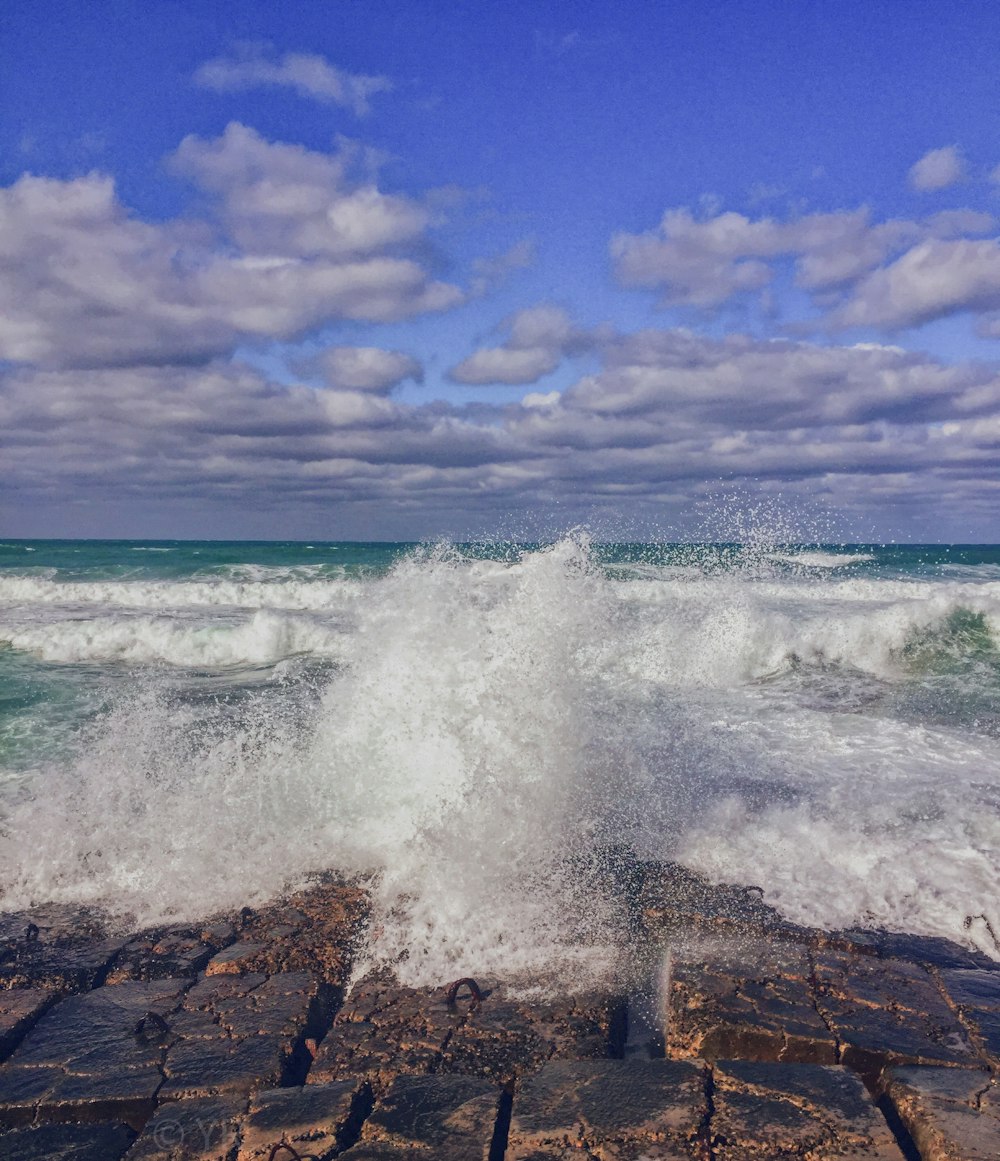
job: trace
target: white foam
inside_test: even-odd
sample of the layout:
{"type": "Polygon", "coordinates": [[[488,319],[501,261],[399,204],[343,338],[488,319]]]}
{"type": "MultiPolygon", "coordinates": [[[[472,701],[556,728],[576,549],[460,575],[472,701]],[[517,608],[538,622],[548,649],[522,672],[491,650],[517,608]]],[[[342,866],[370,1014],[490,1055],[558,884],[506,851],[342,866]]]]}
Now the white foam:
{"type": "MultiPolygon", "coordinates": [[[[74,760],[43,772],[36,797],[11,806],[0,842],[0,876],[9,906],[50,898],[110,902],[149,921],[251,903],[311,870],[333,866],[378,874],[380,938],[371,951],[415,981],[436,982],[467,973],[547,968],[574,978],[606,968],[619,933],[583,870],[602,843],[625,840],[660,858],[676,854],[722,878],[758,882],[791,916],[825,924],[877,921],[961,938],[966,915],[986,913],[1000,930],[999,744],[991,738],[854,713],[852,674],[866,675],[880,690],[906,678],[905,644],[960,609],[978,610],[996,630],[1000,585],[725,575],[625,581],[607,579],[577,538],[509,564],[464,560],[446,550],[407,558],[381,580],[90,586],[95,604],[130,593],[224,615],[218,592],[275,603],[214,633],[175,616],[140,614],[140,654],[206,665],[273,656],[329,629],[340,664],[315,708],[262,694],[233,715],[186,703],[160,684],[137,686],[83,734],[74,760]],[[837,696],[828,712],[811,709],[796,683],[769,680],[799,667],[837,670],[837,696]],[[287,601],[325,592],[322,617],[289,617],[287,601]]],[[[126,617],[90,617],[130,660],[126,617]]],[[[46,649],[72,637],[72,622],[55,630],[46,649]]]]}
{"type": "Polygon", "coordinates": [[[801,551],[792,553],[781,553],[769,554],[768,559],[783,563],[809,568],[832,569],[875,560],[874,555],[868,554],[833,553],[818,551],[801,551]]]}

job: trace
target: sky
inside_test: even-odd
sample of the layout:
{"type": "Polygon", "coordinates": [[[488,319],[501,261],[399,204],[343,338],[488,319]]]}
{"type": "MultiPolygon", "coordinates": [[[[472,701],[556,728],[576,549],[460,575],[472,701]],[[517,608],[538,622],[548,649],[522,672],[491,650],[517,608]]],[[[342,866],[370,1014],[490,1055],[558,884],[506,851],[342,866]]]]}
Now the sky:
{"type": "Polygon", "coordinates": [[[0,16],[0,536],[396,540],[548,535],[582,523],[602,538],[731,538],[732,525],[773,520],[801,540],[1000,542],[1000,9],[995,3],[850,0],[661,0],[657,3],[531,0],[212,0],[9,0],[0,16]]]}

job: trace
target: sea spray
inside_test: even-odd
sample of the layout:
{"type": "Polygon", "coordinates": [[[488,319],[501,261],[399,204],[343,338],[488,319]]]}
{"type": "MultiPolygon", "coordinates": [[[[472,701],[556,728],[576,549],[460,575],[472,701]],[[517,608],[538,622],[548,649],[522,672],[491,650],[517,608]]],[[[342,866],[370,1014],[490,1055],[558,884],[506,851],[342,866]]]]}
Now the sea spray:
{"type": "MultiPolygon", "coordinates": [[[[141,922],[194,917],[264,899],[319,868],[366,876],[377,898],[369,957],[394,964],[412,982],[435,982],[469,972],[558,972],[575,981],[606,969],[628,937],[593,873],[602,851],[622,847],[646,858],[676,857],[720,879],[757,883],[792,919],[825,925],[871,922],[984,942],[964,919],[985,912],[997,930],[1000,880],[1000,590],[994,564],[944,560],[938,569],[892,550],[751,546],[595,546],[578,534],[543,548],[438,546],[389,555],[353,550],[362,567],[334,576],[301,571],[301,559],[229,562],[210,577],[190,549],[186,574],[176,552],[132,555],[162,565],[124,578],[8,576],[0,635],[20,670],[34,664],[37,681],[103,680],[103,707],[86,698],[60,752],[35,761],[5,803],[0,865],[5,907],[51,899],[99,903],[141,922]]],[[[32,707],[11,698],[7,722],[31,721],[32,707]]]]}

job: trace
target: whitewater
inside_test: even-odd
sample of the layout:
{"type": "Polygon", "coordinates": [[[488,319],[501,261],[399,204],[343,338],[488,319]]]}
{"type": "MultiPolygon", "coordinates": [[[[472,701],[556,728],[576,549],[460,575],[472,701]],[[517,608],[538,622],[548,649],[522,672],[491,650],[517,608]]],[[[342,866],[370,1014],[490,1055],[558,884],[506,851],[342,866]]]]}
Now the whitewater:
{"type": "Polygon", "coordinates": [[[989,546],[604,545],[576,532],[548,545],[255,544],[10,541],[0,545],[0,908],[11,909],[52,901],[99,905],[133,924],[195,918],[265,900],[321,869],[364,877],[377,899],[371,951],[416,984],[469,972],[585,974],[603,969],[621,936],[610,906],[593,888],[593,870],[609,847],[682,863],[719,881],[755,884],[789,920],[830,928],[861,924],[949,937],[1000,958],[990,932],[1000,928],[1000,549],[989,546]]]}

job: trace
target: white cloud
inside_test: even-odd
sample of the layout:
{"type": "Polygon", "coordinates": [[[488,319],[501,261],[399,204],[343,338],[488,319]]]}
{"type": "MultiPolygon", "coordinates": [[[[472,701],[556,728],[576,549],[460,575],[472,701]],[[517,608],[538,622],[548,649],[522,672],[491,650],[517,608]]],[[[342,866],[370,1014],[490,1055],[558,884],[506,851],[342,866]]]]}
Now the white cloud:
{"type": "Polygon", "coordinates": [[[602,336],[595,350],[601,365],[564,392],[534,393],[503,407],[404,404],[386,395],[393,378],[415,368],[401,352],[341,347],[328,352],[329,387],[274,383],[255,370],[230,364],[65,371],[20,370],[0,376],[0,426],[6,434],[5,485],[28,508],[73,497],[111,504],[127,493],[135,503],[176,500],[245,512],[339,504],[342,511],[404,511],[420,521],[441,513],[472,517],[560,504],[566,512],[608,505],[620,513],[655,511],[664,493],[692,497],[723,479],[752,490],[779,481],[788,499],[819,494],[853,512],[879,516],[891,505],[908,506],[913,498],[955,520],[1000,478],[1000,375],[994,367],[954,366],[878,344],[835,348],[800,342],[764,342],[740,335],[718,340],[675,329],[602,336]]]}
{"type": "Polygon", "coordinates": [[[350,109],[361,118],[370,110],[370,97],[391,90],[392,83],[385,77],[352,74],[339,69],[318,54],[289,52],[272,58],[259,46],[246,46],[244,50],[230,57],[216,57],[202,64],[195,73],[195,83],[218,92],[239,92],[262,86],[290,88],[300,96],[320,102],[340,105],[350,109]]]}
{"type": "Polygon", "coordinates": [[[252,130],[233,123],[218,140],[184,139],[173,164],[214,197],[215,220],[148,223],[136,218],[118,201],[112,179],[98,173],[66,182],[26,176],[0,192],[0,359],[57,366],[204,360],[248,338],[289,339],[337,319],[383,322],[452,307],[464,297],[457,287],[431,279],[419,255],[430,219],[425,209],[410,199],[382,194],[371,181],[353,182],[349,156],[320,154],[295,146],[267,142],[252,130]]]}
{"type": "Polygon", "coordinates": [[[921,157],[911,168],[908,174],[909,183],[916,190],[922,192],[932,192],[947,188],[964,179],[966,175],[965,161],[958,147],[952,145],[931,150],[921,157]]]}
{"type": "Polygon", "coordinates": [[[590,338],[574,327],[568,314],[561,308],[547,303],[518,312],[506,321],[507,337],[502,346],[480,349],[451,369],[448,375],[453,381],[469,385],[501,384],[510,385],[526,385],[534,383],[557,368],[567,354],[579,353],[589,345],[590,338]]]}

